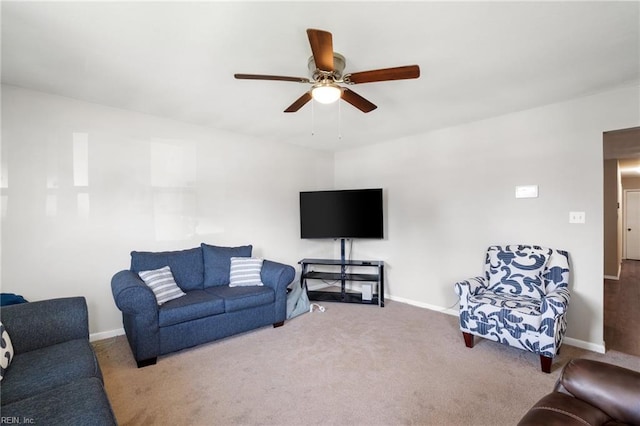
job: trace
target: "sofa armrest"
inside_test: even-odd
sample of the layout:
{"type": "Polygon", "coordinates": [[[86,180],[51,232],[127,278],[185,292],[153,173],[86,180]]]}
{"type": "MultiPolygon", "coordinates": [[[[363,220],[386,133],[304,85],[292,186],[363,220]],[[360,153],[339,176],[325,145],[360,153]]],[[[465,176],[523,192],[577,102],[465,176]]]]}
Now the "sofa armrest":
{"type": "Polygon", "coordinates": [[[263,263],[261,274],[261,280],[265,286],[273,288],[275,292],[275,313],[274,326],[281,324],[285,321],[286,317],[287,287],[292,282],[295,277],[295,270],[292,266],[266,260],[263,263]]]}
{"type": "Polygon", "coordinates": [[[487,286],[487,282],[485,276],[476,276],[478,277],[471,278],[455,283],[455,292],[459,297],[461,301],[466,301],[470,295],[474,295],[478,293],[478,290],[487,286]]]}
{"type": "Polygon", "coordinates": [[[631,370],[611,364],[585,359],[573,359],[566,364],[556,386],[556,391],[567,392],[575,397],[600,409],[616,420],[631,424],[640,424],[640,372],[631,370]]]}
{"type": "Polygon", "coordinates": [[[23,353],[72,340],[89,338],[88,311],[85,297],[70,297],[68,298],[60,298],[6,306],[0,310],[0,317],[11,339],[15,354],[23,353]]]}
{"type": "Polygon", "coordinates": [[[261,280],[263,284],[272,288],[278,293],[281,292],[286,292],[286,288],[293,280],[295,276],[295,270],[292,266],[267,260],[264,260],[261,273],[261,280]]]}
{"type": "Polygon", "coordinates": [[[124,270],[115,274],[111,281],[112,294],[117,307],[124,313],[135,315],[158,311],[157,301],[153,292],[136,273],[129,270],[124,270]]]}

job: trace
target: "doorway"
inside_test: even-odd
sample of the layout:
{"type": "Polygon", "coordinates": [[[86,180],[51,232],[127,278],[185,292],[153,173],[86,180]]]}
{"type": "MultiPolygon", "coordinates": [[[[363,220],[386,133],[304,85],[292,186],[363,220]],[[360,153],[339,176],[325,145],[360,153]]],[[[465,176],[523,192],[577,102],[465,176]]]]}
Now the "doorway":
{"type": "Polygon", "coordinates": [[[624,239],[624,258],[631,260],[640,260],[640,190],[637,190],[624,190],[624,229],[623,233],[624,239]]]}
{"type": "Polygon", "coordinates": [[[604,316],[603,327],[606,350],[617,350],[622,352],[640,356],[640,335],[636,332],[640,325],[640,310],[638,305],[640,292],[640,260],[631,260],[640,258],[640,127],[607,132],[603,133],[604,175],[604,269],[605,275],[603,281],[604,316]]]}

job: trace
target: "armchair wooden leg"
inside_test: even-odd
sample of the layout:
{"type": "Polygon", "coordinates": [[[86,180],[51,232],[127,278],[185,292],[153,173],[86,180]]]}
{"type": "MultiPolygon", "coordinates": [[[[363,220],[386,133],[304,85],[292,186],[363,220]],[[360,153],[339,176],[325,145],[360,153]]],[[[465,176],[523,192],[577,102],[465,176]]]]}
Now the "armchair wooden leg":
{"type": "Polygon", "coordinates": [[[273,327],[276,328],[280,327],[284,325],[284,321],[279,322],[275,323],[274,322],[273,327]]]}
{"type": "Polygon", "coordinates": [[[551,373],[551,369],[553,358],[542,355],[540,355],[541,366],[541,370],[546,373],[551,373]]]}
{"type": "Polygon", "coordinates": [[[474,337],[472,334],[464,332],[462,332],[464,339],[466,347],[471,348],[473,348],[474,342],[474,337]]]}

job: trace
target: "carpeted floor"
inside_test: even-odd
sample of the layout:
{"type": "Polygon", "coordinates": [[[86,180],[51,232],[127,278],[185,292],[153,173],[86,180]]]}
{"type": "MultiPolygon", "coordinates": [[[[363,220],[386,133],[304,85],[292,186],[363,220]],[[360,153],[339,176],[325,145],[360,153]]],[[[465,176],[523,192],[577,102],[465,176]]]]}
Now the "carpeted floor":
{"type": "Polygon", "coordinates": [[[95,343],[108,395],[120,425],[314,425],[514,425],[537,400],[552,389],[562,367],[570,358],[582,356],[640,370],[640,358],[614,351],[598,354],[565,345],[553,365],[551,374],[541,373],[537,355],[478,338],[472,350],[464,346],[455,317],[389,300],[384,308],[366,305],[324,303],[326,311],[305,314],[276,329],[268,327],[159,358],[157,365],[137,370],[124,335],[95,343]]]}
{"type": "Polygon", "coordinates": [[[640,260],[624,260],[622,266],[619,280],[604,279],[604,338],[607,348],[633,355],[640,356],[640,335],[638,331],[640,324],[640,260]]]}

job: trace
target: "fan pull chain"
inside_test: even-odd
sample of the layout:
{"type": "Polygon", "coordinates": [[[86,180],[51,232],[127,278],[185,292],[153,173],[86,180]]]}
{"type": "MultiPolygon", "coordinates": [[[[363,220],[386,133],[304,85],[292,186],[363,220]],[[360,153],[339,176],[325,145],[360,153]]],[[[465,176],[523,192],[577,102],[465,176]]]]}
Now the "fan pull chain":
{"type": "Polygon", "coordinates": [[[338,140],[341,140],[342,137],[341,132],[341,103],[339,99],[338,102],[338,140]]]}
{"type": "Polygon", "coordinates": [[[311,136],[314,136],[314,120],[315,116],[314,111],[314,102],[312,99],[311,104],[311,136]]]}

